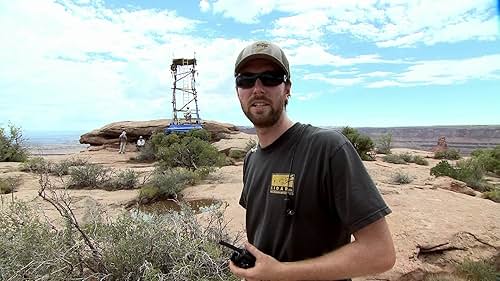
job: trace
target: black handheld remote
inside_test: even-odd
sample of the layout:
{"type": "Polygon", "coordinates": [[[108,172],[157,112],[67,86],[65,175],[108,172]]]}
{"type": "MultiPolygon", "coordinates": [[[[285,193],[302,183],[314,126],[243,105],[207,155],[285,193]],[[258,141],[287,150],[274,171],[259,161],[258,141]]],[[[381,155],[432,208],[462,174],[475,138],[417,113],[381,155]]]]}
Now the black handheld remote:
{"type": "Polygon", "coordinates": [[[252,254],[245,249],[239,248],[226,242],[221,240],[219,244],[227,247],[233,250],[234,251],[231,256],[230,259],[235,265],[241,268],[247,269],[253,267],[255,264],[256,259],[255,258],[252,254]]]}

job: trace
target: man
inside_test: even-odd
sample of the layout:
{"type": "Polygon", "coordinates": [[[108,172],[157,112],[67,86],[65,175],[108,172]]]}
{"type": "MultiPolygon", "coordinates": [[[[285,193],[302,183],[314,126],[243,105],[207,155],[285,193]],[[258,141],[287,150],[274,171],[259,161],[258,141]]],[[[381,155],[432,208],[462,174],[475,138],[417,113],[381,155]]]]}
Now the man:
{"type": "Polygon", "coordinates": [[[145,138],[144,140],[143,136],[140,136],[136,143],[137,149],[140,151],[145,145],[145,138]]]}
{"type": "Polygon", "coordinates": [[[395,252],[391,235],[384,217],[391,212],[383,200],[351,143],[340,133],[294,122],[289,119],[285,110],[290,96],[291,85],[289,63],[283,51],[277,45],[261,41],[252,44],[243,49],[236,60],[235,71],[236,90],[243,111],[255,127],[260,143],[246,155],[244,164],[243,189],[239,203],[246,209],[247,242],[245,248],[256,257],[256,265],[248,269],[239,268],[230,261],[230,269],[236,275],[248,281],[259,280],[349,280],[349,278],[382,272],[391,269],[395,262],[395,252]],[[351,243],[351,233],[356,239],[351,243]]]}
{"type": "Polygon", "coordinates": [[[125,131],[121,131],[123,132],[119,135],[119,144],[120,142],[119,154],[124,154],[125,152],[127,140],[126,132],[125,131]]]}
{"type": "Polygon", "coordinates": [[[185,115],[185,119],[187,122],[191,122],[192,112],[192,111],[188,106],[186,109],[185,115]]]}

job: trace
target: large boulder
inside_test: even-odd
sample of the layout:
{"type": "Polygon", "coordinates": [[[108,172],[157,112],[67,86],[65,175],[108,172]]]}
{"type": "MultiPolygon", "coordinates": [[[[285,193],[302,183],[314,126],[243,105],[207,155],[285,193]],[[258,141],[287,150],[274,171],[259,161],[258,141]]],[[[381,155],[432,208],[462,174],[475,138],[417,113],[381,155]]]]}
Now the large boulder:
{"type": "MultiPolygon", "coordinates": [[[[79,140],[81,144],[88,144],[92,146],[113,146],[118,145],[119,142],[118,137],[122,131],[126,131],[129,143],[135,143],[140,135],[147,139],[155,132],[161,132],[170,124],[171,120],[167,119],[158,119],[160,120],[140,121],[125,121],[117,122],[106,125],[103,127],[82,135],[79,140]]],[[[201,126],[209,132],[213,142],[218,141],[232,134],[238,134],[239,132],[238,128],[231,124],[215,122],[216,121],[203,121],[201,126]]]]}

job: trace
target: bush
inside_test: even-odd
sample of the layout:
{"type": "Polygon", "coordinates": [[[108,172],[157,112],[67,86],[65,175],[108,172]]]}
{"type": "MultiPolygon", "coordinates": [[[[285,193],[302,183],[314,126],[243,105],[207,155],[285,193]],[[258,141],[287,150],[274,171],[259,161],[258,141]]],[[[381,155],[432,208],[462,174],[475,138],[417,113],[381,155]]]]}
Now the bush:
{"type": "Polygon", "coordinates": [[[244,153],[246,153],[253,148],[256,148],[258,144],[256,140],[252,138],[247,141],[244,151],[246,152],[244,153]]]}
{"type": "Polygon", "coordinates": [[[66,225],[61,229],[54,229],[25,204],[16,202],[5,208],[0,208],[0,279],[5,280],[211,280],[239,280],[228,269],[227,260],[231,252],[216,244],[220,240],[235,241],[227,232],[222,210],[210,210],[206,214],[207,219],[212,222],[209,226],[202,225],[194,216],[194,211],[183,205],[183,212],[168,212],[162,215],[145,215],[141,213],[126,213],[114,220],[106,220],[95,217],[80,228],[81,233],[73,226],[66,225]],[[89,240],[84,239],[83,232],[89,240]],[[93,245],[93,252],[89,245],[93,245]]]}
{"type": "Polygon", "coordinates": [[[396,172],[392,177],[392,181],[393,183],[402,184],[407,184],[412,182],[412,180],[408,174],[403,172],[396,172]]]}
{"type": "Polygon", "coordinates": [[[139,153],[137,157],[136,156],[136,160],[141,161],[152,161],[156,160],[156,152],[154,146],[152,142],[146,142],[146,143],[139,151],[139,153]]]}
{"type": "Polygon", "coordinates": [[[429,164],[427,160],[426,160],[421,156],[417,155],[413,155],[409,153],[405,153],[401,154],[392,154],[384,155],[382,158],[383,161],[390,163],[397,164],[401,164],[414,163],[418,165],[427,165],[429,164]]]}
{"type": "Polygon", "coordinates": [[[178,193],[189,183],[195,182],[196,176],[194,172],[184,168],[174,168],[176,169],[160,170],[156,170],[148,184],[159,189],[159,196],[162,198],[176,198],[178,193]]]}
{"type": "Polygon", "coordinates": [[[40,174],[49,173],[58,176],[68,175],[71,167],[78,166],[87,165],[89,161],[79,158],[73,157],[54,163],[45,159],[42,157],[33,157],[24,162],[21,167],[21,171],[36,173],[40,174]]]}
{"type": "Polygon", "coordinates": [[[203,129],[198,129],[196,130],[192,130],[185,134],[186,138],[187,137],[197,138],[204,141],[209,142],[211,141],[210,133],[207,130],[203,129]]]}
{"type": "Polygon", "coordinates": [[[449,176],[449,177],[457,179],[458,175],[457,171],[455,169],[448,161],[444,160],[442,160],[435,166],[431,168],[430,173],[432,175],[437,176],[435,177],[445,176],[449,176]]]}
{"type": "Polygon", "coordinates": [[[491,149],[480,149],[474,150],[471,154],[472,157],[478,159],[478,160],[483,166],[486,172],[487,171],[495,174],[500,177],[500,145],[497,145],[495,148],[491,149]]]}
{"type": "Polygon", "coordinates": [[[24,145],[25,140],[23,136],[20,128],[13,125],[14,124],[9,124],[9,129],[7,134],[4,128],[0,127],[0,162],[22,162],[28,159],[28,152],[24,145]]]}
{"type": "Polygon", "coordinates": [[[382,160],[385,162],[396,164],[407,164],[407,163],[400,155],[396,154],[387,154],[382,157],[382,160]]]}
{"type": "Polygon", "coordinates": [[[482,167],[479,162],[475,159],[472,158],[470,159],[458,161],[456,167],[454,167],[445,160],[440,161],[437,165],[430,170],[430,174],[437,177],[442,176],[447,176],[465,182],[469,186],[474,189],[481,192],[487,191],[491,189],[490,185],[486,183],[484,179],[483,180],[484,171],[482,167]]]}
{"type": "Polygon", "coordinates": [[[391,152],[392,134],[388,133],[383,135],[377,140],[376,147],[376,152],[382,154],[390,154],[391,152]]]}
{"type": "Polygon", "coordinates": [[[483,194],[483,198],[492,200],[493,201],[497,203],[500,203],[500,188],[497,187],[492,190],[484,193],[483,194]]]}
{"type": "Polygon", "coordinates": [[[241,150],[237,150],[231,149],[228,156],[234,159],[239,160],[243,159],[246,155],[246,152],[241,150]]]}
{"type": "Polygon", "coordinates": [[[435,152],[434,157],[436,159],[457,160],[461,158],[460,151],[455,149],[447,149],[447,150],[435,152]]]}
{"type": "Polygon", "coordinates": [[[370,137],[369,137],[365,135],[361,135],[356,129],[348,127],[344,127],[342,131],[342,134],[347,137],[354,147],[362,160],[374,160],[368,153],[372,151],[373,150],[375,145],[374,144],[370,137]]]}
{"type": "Polygon", "coordinates": [[[111,169],[97,164],[89,164],[87,165],[75,167],[69,171],[70,179],[68,186],[68,188],[100,188],[106,186],[110,186],[110,182],[112,178],[111,173],[111,169]]]}
{"type": "Polygon", "coordinates": [[[206,141],[197,138],[185,137],[181,141],[181,143],[174,143],[168,147],[163,147],[159,149],[158,155],[160,167],[164,169],[175,167],[184,167],[195,171],[198,167],[207,166],[221,166],[224,162],[225,156],[219,152],[216,148],[206,141]]]}
{"type": "Polygon", "coordinates": [[[138,174],[134,171],[130,169],[126,169],[126,170],[119,171],[112,179],[110,183],[109,187],[114,190],[119,189],[133,189],[137,186],[138,182],[138,174]]]}
{"type": "Polygon", "coordinates": [[[21,167],[21,171],[29,172],[34,173],[49,173],[51,168],[52,162],[48,161],[41,157],[33,157],[22,163],[21,167]]]}
{"type": "Polygon", "coordinates": [[[496,273],[495,266],[491,263],[483,261],[472,261],[467,259],[457,266],[457,270],[459,274],[463,275],[467,280],[476,281],[493,281],[497,280],[496,277],[496,273]]]}
{"type": "Polygon", "coordinates": [[[414,155],[412,161],[414,163],[418,165],[428,166],[429,164],[429,162],[425,159],[424,158],[424,157],[418,155],[414,155]]]}
{"type": "Polygon", "coordinates": [[[70,172],[70,168],[72,167],[79,166],[83,166],[89,164],[87,160],[78,158],[76,157],[70,157],[72,158],[65,159],[59,162],[57,162],[53,164],[49,164],[49,170],[51,174],[59,176],[68,175],[70,172]]]}
{"type": "Polygon", "coordinates": [[[6,194],[13,193],[21,183],[21,178],[19,177],[9,177],[5,178],[0,178],[0,194],[6,194]]]}

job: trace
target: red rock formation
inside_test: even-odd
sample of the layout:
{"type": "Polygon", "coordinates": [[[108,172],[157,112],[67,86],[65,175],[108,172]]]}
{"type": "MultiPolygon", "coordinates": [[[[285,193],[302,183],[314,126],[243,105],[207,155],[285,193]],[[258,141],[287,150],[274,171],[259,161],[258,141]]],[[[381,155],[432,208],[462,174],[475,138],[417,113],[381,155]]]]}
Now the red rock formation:
{"type": "Polygon", "coordinates": [[[439,137],[437,144],[438,145],[434,147],[432,151],[434,152],[438,152],[445,151],[448,149],[448,144],[447,146],[446,137],[444,136],[440,136],[442,137],[439,137]]]}
{"type": "MultiPolygon", "coordinates": [[[[81,136],[79,142],[82,144],[89,144],[92,146],[116,146],[119,142],[118,137],[122,131],[126,131],[129,143],[135,143],[139,137],[142,136],[147,139],[155,132],[161,132],[170,124],[170,120],[166,119],[158,119],[160,120],[140,121],[126,121],[111,123],[99,129],[94,130],[81,136]]],[[[201,126],[211,134],[211,140],[214,142],[224,138],[228,134],[236,134],[240,132],[233,124],[221,123],[213,121],[204,121],[201,126]]]]}

